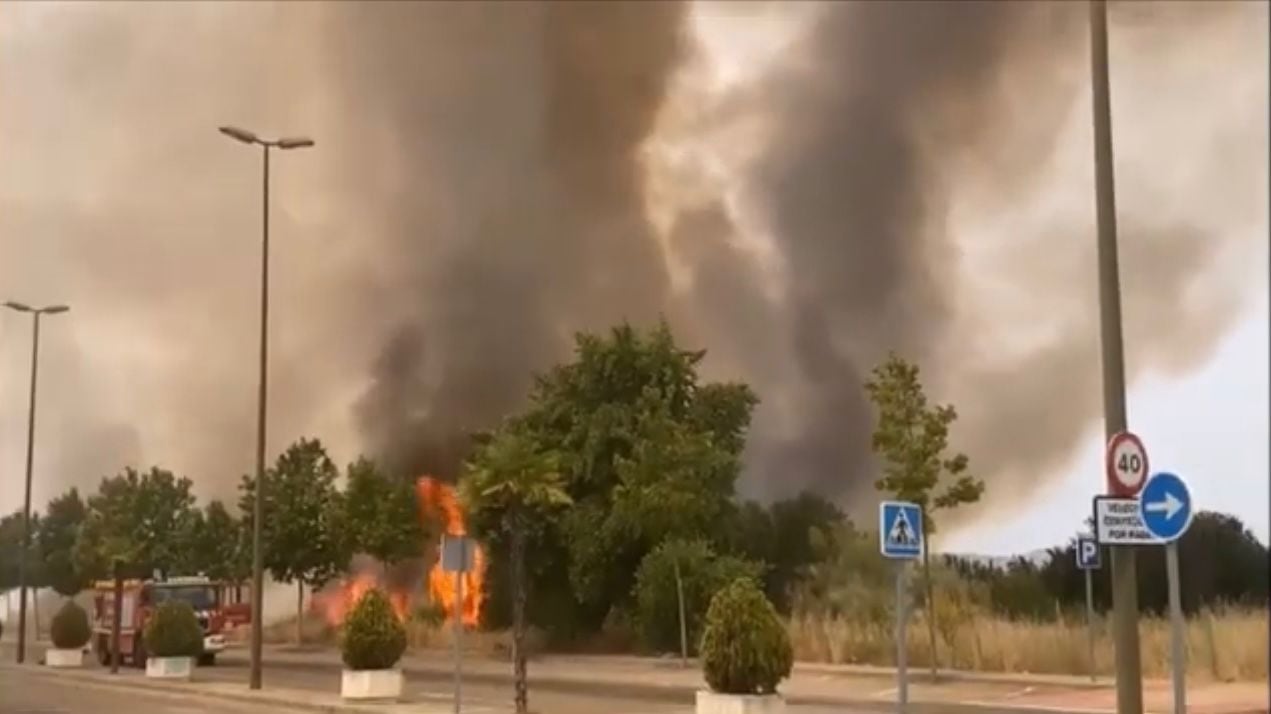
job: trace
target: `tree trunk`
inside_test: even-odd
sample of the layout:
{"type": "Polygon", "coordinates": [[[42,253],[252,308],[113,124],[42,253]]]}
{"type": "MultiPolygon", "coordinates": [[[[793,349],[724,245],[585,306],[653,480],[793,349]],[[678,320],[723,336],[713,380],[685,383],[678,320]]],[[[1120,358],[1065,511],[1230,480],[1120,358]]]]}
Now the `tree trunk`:
{"type": "Polygon", "coordinates": [[[298,645],[302,643],[303,625],[303,620],[304,584],[303,580],[297,580],[297,588],[297,615],[295,629],[295,640],[298,645]]]}
{"type": "Polygon", "coordinates": [[[528,708],[527,675],[526,654],[524,645],[527,592],[527,585],[525,573],[525,532],[520,526],[512,528],[511,543],[514,590],[513,607],[513,629],[512,652],[514,668],[515,693],[514,698],[516,714],[527,714],[528,708]]]}
{"type": "Polygon", "coordinates": [[[32,602],[34,625],[34,634],[33,639],[38,642],[40,639],[41,625],[39,605],[40,596],[40,590],[38,586],[31,588],[33,596],[32,602]]]}
{"type": "Polygon", "coordinates": [[[123,591],[123,578],[122,567],[119,562],[114,562],[113,567],[114,582],[113,587],[113,604],[111,628],[111,674],[117,674],[119,669],[121,657],[121,638],[123,591]]]}
{"type": "Polygon", "coordinates": [[[933,595],[933,587],[930,570],[930,554],[929,550],[930,534],[929,530],[923,536],[923,568],[926,602],[926,614],[931,654],[930,666],[933,683],[938,677],[938,667],[939,669],[936,633],[936,610],[933,595]]]}

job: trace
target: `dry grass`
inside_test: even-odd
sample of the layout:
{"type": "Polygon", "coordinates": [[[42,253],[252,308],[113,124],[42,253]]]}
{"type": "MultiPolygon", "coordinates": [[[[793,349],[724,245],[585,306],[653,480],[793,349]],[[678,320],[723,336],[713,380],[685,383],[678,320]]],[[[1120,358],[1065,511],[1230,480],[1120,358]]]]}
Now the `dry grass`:
{"type": "MultiPolygon", "coordinates": [[[[952,626],[941,627],[938,640],[941,667],[969,670],[1047,674],[1088,675],[1087,629],[1082,617],[1047,621],[1017,621],[975,614],[952,626]]],[[[1199,681],[1268,681],[1268,612],[1262,609],[1208,611],[1189,620],[1187,632],[1188,676],[1199,681]]],[[[795,617],[788,625],[797,661],[888,666],[894,663],[892,623],[857,622],[847,618],[795,617]]],[[[1143,675],[1152,678],[1169,677],[1169,620],[1145,617],[1140,624],[1143,675]]],[[[448,650],[454,645],[451,627],[413,621],[407,623],[408,645],[412,651],[448,650]]],[[[509,632],[466,631],[462,640],[465,652],[478,657],[506,658],[511,650],[509,632]]],[[[908,629],[908,658],[912,667],[928,667],[931,655],[923,612],[913,614],[908,629]]],[[[1099,676],[1112,676],[1113,652],[1105,621],[1096,622],[1095,668],[1099,676]]],[[[317,617],[306,617],[303,627],[306,645],[330,645],[338,641],[338,633],[317,617]]],[[[264,636],[268,643],[293,644],[295,627],[293,618],[266,626],[264,636]]],[[[531,654],[545,651],[543,634],[532,630],[527,637],[531,654]]]]}
{"type": "MultiPolygon", "coordinates": [[[[1042,622],[1015,621],[977,615],[937,636],[941,666],[969,670],[1080,675],[1089,673],[1087,631],[1083,620],[1042,622]]],[[[1187,622],[1188,677],[1201,680],[1242,681],[1266,681],[1268,677],[1268,616],[1266,610],[1235,610],[1203,613],[1187,622]]],[[[797,661],[890,666],[894,661],[892,624],[856,622],[841,618],[799,617],[788,624],[797,661]]],[[[1140,625],[1143,676],[1161,678],[1169,676],[1169,621],[1157,618],[1143,618],[1140,625]]],[[[923,613],[915,613],[907,632],[909,663],[918,667],[930,665],[931,653],[923,613]]],[[[1095,671],[1106,676],[1113,672],[1113,651],[1104,620],[1096,624],[1095,671]]]]}

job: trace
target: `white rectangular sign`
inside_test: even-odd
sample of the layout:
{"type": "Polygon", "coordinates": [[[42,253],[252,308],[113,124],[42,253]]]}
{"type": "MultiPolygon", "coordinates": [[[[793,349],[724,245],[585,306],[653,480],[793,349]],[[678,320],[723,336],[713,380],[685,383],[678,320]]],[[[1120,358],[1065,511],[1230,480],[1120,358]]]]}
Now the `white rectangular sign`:
{"type": "Polygon", "coordinates": [[[1154,545],[1162,543],[1148,531],[1143,524],[1139,501],[1133,498],[1095,497],[1094,502],[1095,534],[1099,544],[1124,545],[1154,545]]]}

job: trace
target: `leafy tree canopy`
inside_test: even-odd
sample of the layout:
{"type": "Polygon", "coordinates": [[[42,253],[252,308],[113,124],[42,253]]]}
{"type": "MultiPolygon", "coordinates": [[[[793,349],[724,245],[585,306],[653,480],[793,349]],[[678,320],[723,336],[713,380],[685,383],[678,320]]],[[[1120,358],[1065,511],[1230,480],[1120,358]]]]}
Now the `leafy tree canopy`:
{"type": "Polygon", "coordinates": [[[97,492],[88,500],[88,510],[75,549],[75,560],[82,573],[91,578],[104,578],[112,575],[112,562],[121,561],[126,576],[148,576],[156,569],[167,573],[179,567],[184,556],[182,536],[190,530],[195,501],[190,480],[158,467],[142,473],[130,467],[117,476],[103,479],[97,492]]]}
{"type": "MultiPolygon", "coordinates": [[[[705,537],[713,542],[724,538],[722,517],[731,509],[741,450],[757,398],[745,384],[702,384],[696,371],[705,353],[679,349],[666,323],[645,332],[624,324],[603,335],[578,335],[574,361],[556,367],[536,381],[527,411],[517,419],[514,427],[536,443],[538,450],[556,455],[568,495],[575,505],[535,547],[566,563],[570,594],[596,623],[616,605],[629,604],[636,568],[649,550],[668,538],[705,537]]],[[[561,572],[541,573],[543,579],[561,578],[561,572]]]]}
{"type": "Polygon", "coordinates": [[[345,547],[347,552],[368,554],[386,565],[419,555],[425,539],[425,532],[420,520],[414,485],[409,480],[389,477],[372,461],[362,458],[349,465],[339,529],[347,540],[345,547]]]}
{"type": "Polygon", "coordinates": [[[87,514],[87,507],[76,488],[72,488],[64,494],[55,498],[48,504],[46,517],[40,521],[37,537],[37,543],[46,583],[60,594],[69,597],[77,594],[91,582],[80,569],[73,556],[75,543],[87,514]]]}
{"type": "MultiPolygon", "coordinates": [[[[262,533],[264,564],[276,580],[289,583],[298,581],[311,587],[319,587],[338,575],[347,564],[348,554],[344,549],[345,542],[336,529],[342,507],[341,494],[334,488],[338,472],[319,440],[302,438],[288,448],[265,474],[262,533]]],[[[240,509],[250,530],[255,494],[254,479],[244,476],[240,486],[240,509]]]]}
{"type": "Polygon", "coordinates": [[[948,453],[949,428],[958,416],[952,405],[930,405],[919,378],[919,368],[893,353],[873,371],[865,387],[877,410],[876,427],[872,437],[873,448],[883,460],[883,476],[874,484],[878,490],[892,494],[895,498],[919,504],[923,508],[926,533],[934,532],[932,512],[978,501],[984,490],[984,483],[967,473],[968,457],[961,453],[948,453]]]}

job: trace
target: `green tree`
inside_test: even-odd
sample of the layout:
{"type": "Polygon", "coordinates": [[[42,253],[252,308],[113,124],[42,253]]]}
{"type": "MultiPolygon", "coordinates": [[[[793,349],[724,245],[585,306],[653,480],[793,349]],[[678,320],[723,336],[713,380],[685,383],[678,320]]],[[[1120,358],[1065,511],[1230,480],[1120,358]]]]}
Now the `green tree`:
{"type": "Polygon", "coordinates": [[[420,554],[426,533],[420,519],[414,484],[409,480],[389,477],[368,459],[361,458],[348,466],[345,493],[343,499],[344,509],[339,527],[347,539],[346,550],[351,553],[363,553],[373,557],[386,566],[420,554]]]}
{"type": "Polygon", "coordinates": [[[935,613],[930,563],[930,543],[935,530],[934,512],[978,501],[984,492],[984,483],[967,473],[968,459],[964,453],[949,453],[949,429],[958,416],[951,405],[934,405],[929,402],[919,378],[919,368],[893,353],[875,368],[865,386],[868,394],[876,409],[876,423],[871,445],[882,461],[883,475],[875,484],[875,488],[897,499],[918,504],[922,509],[924,525],[923,552],[923,573],[929,637],[932,654],[932,673],[934,678],[938,668],[935,613]]]}
{"type": "Polygon", "coordinates": [[[557,455],[539,448],[533,439],[509,425],[478,449],[466,466],[459,490],[461,502],[467,510],[478,533],[492,541],[506,541],[512,572],[513,598],[513,649],[516,712],[523,714],[528,711],[526,660],[524,641],[529,584],[525,566],[527,543],[532,532],[541,529],[557,511],[571,503],[560,475],[557,455]]]}
{"type": "Polygon", "coordinates": [[[213,500],[201,511],[194,511],[183,536],[181,571],[186,574],[201,573],[214,580],[239,584],[250,575],[250,551],[243,548],[241,525],[229,512],[222,501],[213,500]]]}
{"type": "MultiPolygon", "coordinates": [[[[302,438],[290,446],[265,475],[263,508],[262,541],[264,566],[277,581],[297,584],[296,642],[301,642],[305,587],[316,589],[333,579],[346,567],[349,557],[337,528],[343,508],[342,498],[335,486],[338,470],[318,440],[302,438]]],[[[251,527],[255,494],[254,479],[245,476],[240,485],[240,505],[248,533],[251,527]]]]}
{"type": "Polygon", "coordinates": [[[195,501],[190,480],[155,466],[144,474],[130,467],[117,476],[102,479],[96,494],[89,498],[87,511],[74,550],[76,567],[88,578],[104,578],[113,574],[113,562],[120,561],[123,576],[146,577],[156,570],[169,572],[180,567],[184,558],[183,541],[191,526],[195,501]]]}
{"type": "Polygon", "coordinates": [[[657,652],[680,651],[679,594],[676,581],[678,576],[683,593],[686,637],[690,653],[695,650],[701,635],[702,620],[714,594],[741,576],[760,582],[764,569],[761,564],[726,555],[719,556],[708,542],[701,540],[688,541],[673,539],[661,544],[646,556],[637,571],[635,590],[635,613],[644,643],[657,652]]]}
{"type": "Polygon", "coordinates": [[[86,505],[75,488],[50,501],[46,517],[41,520],[36,538],[39,557],[47,584],[64,597],[72,597],[85,588],[91,582],[77,566],[74,555],[74,547],[87,513],[86,505]]]}
{"type": "Polygon", "coordinates": [[[623,324],[602,335],[577,335],[575,358],[538,377],[527,409],[516,421],[542,448],[558,455],[565,488],[576,505],[534,543],[535,550],[546,553],[545,566],[535,574],[536,592],[543,591],[544,612],[559,618],[542,624],[561,633],[596,628],[612,610],[630,605],[636,569],[647,553],[669,537],[702,538],[718,543],[726,540],[726,516],[733,508],[734,484],[740,469],[740,455],[756,396],[743,384],[703,384],[696,371],[705,353],[679,349],[665,323],[645,332],[623,324]]]}
{"type": "MultiPolygon", "coordinates": [[[[0,518],[0,591],[15,588],[19,583],[20,556],[23,544],[23,516],[20,510],[0,518]]],[[[42,583],[38,547],[38,543],[32,542],[28,550],[27,565],[27,578],[28,586],[38,586],[42,583]]],[[[31,532],[38,532],[41,520],[38,513],[31,513],[31,532]]]]}

